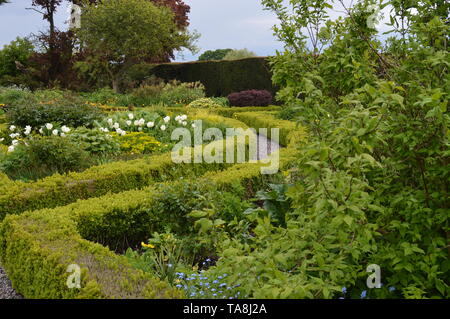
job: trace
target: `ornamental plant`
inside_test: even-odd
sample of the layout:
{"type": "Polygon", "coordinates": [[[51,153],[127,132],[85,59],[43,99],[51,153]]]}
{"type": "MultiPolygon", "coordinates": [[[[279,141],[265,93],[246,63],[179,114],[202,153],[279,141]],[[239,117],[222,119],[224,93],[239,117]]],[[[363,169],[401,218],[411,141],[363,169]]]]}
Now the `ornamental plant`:
{"type": "Polygon", "coordinates": [[[272,94],[265,90],[249,90],[247,91],[243,91],[235,93],[232,93],[227,97],[231,106],[241,106],[239,107],[248,106],[267,106],[272,103],[272,94]]]}

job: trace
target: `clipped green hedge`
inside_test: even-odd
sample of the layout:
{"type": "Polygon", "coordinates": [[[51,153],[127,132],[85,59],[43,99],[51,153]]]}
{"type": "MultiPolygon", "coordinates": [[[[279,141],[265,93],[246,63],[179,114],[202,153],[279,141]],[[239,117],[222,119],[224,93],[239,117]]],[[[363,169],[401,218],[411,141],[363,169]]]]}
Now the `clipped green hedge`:
{"type": "MultiPolygon", "coordinates": [[[[4,187],[0,187],[0,222],[8,214],[15,214],[30,210],[34,210],[65,205],[80,199],[84,199],[101,196],[110,193],[116,193],[133,189],[140,189],[153,183],[161,181],[170,180],[180,177],[198,176],[209,170],[217,170],[231,165],[229,164],[204,163],[196,164],[189,164],[173,163],[170,152],[161,155],[130,161],[121,161],[99,166],[92,167],[81,173],[70,173],[66,175],[57,174],[32,183],[16,182],[11,183],[4,187]]],[[[218,141],[212,143],[222,143],[218,141]]],[[[192,152],[193,157],[195,152],[192,152]]]]}
{"type": "Polygon", "coordinates": [[[134,82],[140,83],[152,75],[165,80],[178,80],[184,82],[195,82],[199,81],[206,87],[206,95],[209,97],[217,97],[226,96],[231,93],[254,89],[266,90],[275,95],[277,89],[272,83],[271,79],[272,75],[267,57],[254,57],[237,60],[203,61],[180,63],[167,63],[155,65],[144,64],[140,64],[134,67],[128,74],[129,78],[134,82]]]}
{"type": "Polygon", "coordinates": [[[277,112],[281,110],[281,107],[277,106],[269,106],[265,107],[225,107],[214,109],[210,111],[226,117],[233,117],[234,113],[251,112],[277,112]]]}
{"type": "Polygon", "coordinates": [[[22,215],[9,215],[0,225],[0,260],[16,290],[26,298],[61,299],[92,299],[105,298],[109,299],[138,298],[183,298],[182,292],[172,288],[167,284],[130,266],[125,258],[117,255],[101,245],[83,239],[78,233],[76,221],[71,215],[69,211],[60,211],[55,215],[46,210],[26,213],[22,215]],[[66,272],[70,264],[77,264],[81,269],[81,289],[75,288],[69,289],[66,283],[71,273],[66,272]]]}
{"type": "MultiPolygon", "coordinates": [[[[123,257],[115,255],[112,251],[94,241],[111,245],[115,241],[133,242],[144,239],[156,227],[155,223],[168,219],[166,211],[148,211],[157,197],[158,191],[156,187],[151,186],[141,190],[135,190],[84,200],[62,207],[29,212],[19,215],[8,215],[0,225],[0,260],[15,288],[27,298],[175,298],[182,297],[181,292],[170,288],[164,283],[131,267],[123,257]],[[81,289],[68,289],[66,283],[68,276],[67,267],[72,264],[78,264],[82,269],[81,289]]],[[[248,163],[235,165],[227,170],[214,174],[208,173],[201,178],[200,182],[221,189],[231,189],[240,183],[250,195],[262,186],[266,179],[271,179],[271,175],[264,176],[260,174],[260,167],[266,165],[260,162],[252,164],[248,163]]],[[[291,149],[280,150],[281,166],[288,165],[295,151],[291,149]]]]}
{"type": "Polygon", "coordinates": [[[272,114],[269,112],[241,112],[239,113],[234,113],[234,118],[238,119],[248,125],[249,127],[257,129],[262,128],[267,128],[268,138],[270,138],[270,130],[273,128],[280,128],[279,139],[279,144],[284,146],[295,145],[302,142],[306,139],[306,133],[303,127],[298,127],[296,123],[290,121],[278,119],[272,114]]]}

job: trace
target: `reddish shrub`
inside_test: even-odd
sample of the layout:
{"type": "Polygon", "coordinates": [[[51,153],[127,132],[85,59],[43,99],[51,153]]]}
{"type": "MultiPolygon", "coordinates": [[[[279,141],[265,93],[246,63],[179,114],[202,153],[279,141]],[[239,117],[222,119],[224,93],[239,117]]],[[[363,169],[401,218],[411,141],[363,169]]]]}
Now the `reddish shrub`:
{"type": "Polygon", "coordinates": [[[242,107],[247,106],[267,106],[272,103],[272,95],[269,91],[263,90],[250,90],[234,93],[227,96],[231,106],[238,106],[242,107]]]}

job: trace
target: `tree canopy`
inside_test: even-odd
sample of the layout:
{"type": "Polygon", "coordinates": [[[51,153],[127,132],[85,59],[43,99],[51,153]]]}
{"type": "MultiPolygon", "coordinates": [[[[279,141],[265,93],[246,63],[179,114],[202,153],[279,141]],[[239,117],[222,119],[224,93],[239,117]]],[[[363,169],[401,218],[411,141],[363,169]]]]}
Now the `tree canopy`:
{"type": "Polygon", "coordinates": [[[119,88],[120,79],[126,69],[152,56],[160,56],[166,52],[185,48],[195,50],[193,43],[195,36],[184,30],[180,30],[175,23],[173,12],[167,8],[155,5],[151,2],[136,0],[119,0],[115,1],[108,1],[83,7],[81,27],[77,32],[82,47],[90,55],[86,63],[91,66],[104,68],[108,74],[116,92],[119,88]]]}

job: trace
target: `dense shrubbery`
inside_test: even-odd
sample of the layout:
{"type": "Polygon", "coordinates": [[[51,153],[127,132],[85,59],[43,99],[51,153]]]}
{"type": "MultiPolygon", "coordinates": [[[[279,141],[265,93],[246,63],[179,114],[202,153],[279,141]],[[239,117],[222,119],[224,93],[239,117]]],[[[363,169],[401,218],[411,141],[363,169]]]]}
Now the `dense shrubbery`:
{"type": "Polygon", "coordinates": [[[89,167],[92,163],[88,152],[83,148],[83,144],[73,142],[69,139],[58,136],[47,136],[49,137],[36,138],[29,141],[27,145],[20,144],[15,148],[14,152],[11,152],[0,160],[0,170],[7,174],[11,179],[36,179],[51,175],[55,173],[66,173],[72,171],[79,171],[89,167]]]}
{"type": "Polygon", "coordinates": [[[68,96],[62,99],[40,102],[36,99],[31,99],[18,103],[9,106],[6,115],[9,123],[15,125],[24,127],[28,125],[35,127],[39,127],[44,125],[47,123],[59,123],[73,127],[86,126],[91,126],[93,122],[102,118],[101,113],[99,109],[88,105],[80,101],[77,98],[68,96]]]}
{"type": "Polygon", "coordinates": [[[272,97],[271,93],[265,90],[250,90],[234,93],[228,95],[228,99],[231,106],[237,106],[241,107],[246,106],[267,106],[272,103],[272,97]]]}
{"type": "MultiPolygon", "coordinates": [[[[351,9],[347,18],[325,23],[328,2],[310,2],[303,9],[283,21],[277,33],[288,49],[273,59],[275,82],[283,88],[277,97],[288,104],[298,107],[298,119],[310,132],[309,143],[300,147],[295,171],[290,172],[285,193],[280,199],[286,198],[292,203],[286,213],[286,227],[271,218],[268,209],[252,211],[249,217],[257,224],[247,242],[234,238],[222,242],[220,261],[206,275],[229,273],[228,284],[241,284],[239,289],[245,297],[264,298],[397,298],[446,297],[450,296],[448,252],[448,182],[449,176],[448,153],[449,98],[447,94],[449,86],[448,66],[450,62],[447,37],[449,27],[436,11],[431,18],[427,9],[417,4],[418,14],[412,14],[395,1],[392,20],[406,18],[412,23],[404,32],[410,36],[387,41],[389,54],[379,55],[381,45],[375,38],[376,31],[366,25],[370,13],[361,2],[351,9]],[[315,23],[326,25],[315,36],[312,49],[308,49],[305,36],[291,37],[292,25],[297,30],[315,23]],[[370,263],[381,266],[383,287],[368,290],[366,268],[370,263]]],[[[281,1],[266,0],[264,5],[282,15],[286,12],[281,1]]]]}

